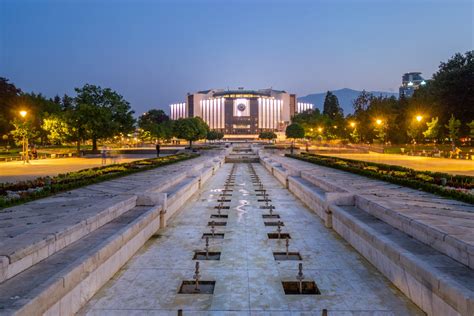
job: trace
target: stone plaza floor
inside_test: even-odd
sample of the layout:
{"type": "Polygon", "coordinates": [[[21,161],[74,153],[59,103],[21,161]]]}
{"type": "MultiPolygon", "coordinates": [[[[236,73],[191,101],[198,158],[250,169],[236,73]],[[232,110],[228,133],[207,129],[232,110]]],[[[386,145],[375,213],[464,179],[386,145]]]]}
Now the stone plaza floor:
{"type": "Polygon", "coordinates": [[[321,314],[323,309],[328,309],[328,315],[417,315],[423,313],[370,264],[334,232],[324,227],[321,221],[259,164],[252,164],[264,187],[269,194],[270,203],[275,206],[274,213],[279,215],[283,224],[282,233],[290,233],[289,252],[299,252],[303,260],[274,261],[273,252],[286,252],[285,240],[268,239],[267,233],[276,232],[276,226],[265,226],[264,222],[275,221],[279,219],[265,219],[261,216],[270,212],[255,191],[258,187],[251,182],[249,164],[236,164],[235,184],[228,196],[220,197],[224,184],[233,164],[226,164],[183,208],[170,222],[168,227],[158,232],[89,302],[78,314],[83,315],[175,315],[180,308],[184,315],[244,315],[253,314],[260,315],[321,314]],[[183,280],[193,280],[195,261],[193,257],[195,251],[203,251],[205,246],[202,234],[212,232],[208,224],[211,220],[226,222],[226,226],[216,227],[216,233],[224,233],[224,239],[210,239],[210,252],[221,252],[220,261],[200,260],[201,281],[215,281],[214,294],[177,294],[183,280]],[[304,281],[315,281],[320,291],[321,295],[285,295],[281,281],[296,281],[300,261],[303,265],[304,281]],[[217,214],[217,199],[231,200],[223,204],[230,207],[220,212],[229,218],[210,219],[212,214],[217,214]]]}

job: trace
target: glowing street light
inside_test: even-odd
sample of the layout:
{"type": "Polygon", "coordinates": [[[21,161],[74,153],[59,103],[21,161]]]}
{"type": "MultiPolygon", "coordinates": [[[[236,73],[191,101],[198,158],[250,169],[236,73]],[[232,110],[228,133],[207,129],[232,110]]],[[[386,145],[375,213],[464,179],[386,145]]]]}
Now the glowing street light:
{"type": "MultiPolygon", "coordinates": [[[[418,123],[419,123],[423,120],[423,116],[419,115],[418,114],[415,118],[418,123]]],[[[416,140],[414,135],[413,139],[414,149],[413,149],[416,153],[416,140]]]]}
{"type": "Polygon", "coordinates": [[[381,119],[377,119],[376,122],[377,125],[381,125],[382,124],[382,120],[381,119]]]}
{"type": "Polygon", "coordinates": [[[355,127],[356,123],[354,122],[350,122],[350,125],[353,129],[355,127]]]}
{"type": "Polygon", "coordinates": [[[323,130],[323,128],[319,127],[318,129],[318,133],[319,131],[321,133],[323,130]]]}
{"type": "MultiPolygon", "coordinates": [[[[23,146],[23,163],[29,163],[28,143],[27,135],[26,134],[26,130],[25,133],[23,135],[22,148],[23,146]]],[[[19,113],[24,120],[27,115],[27,111],[23,110],[22,109],[19,113]]],[[[25,127],[26,129],[26,126],[25,127]]]]}

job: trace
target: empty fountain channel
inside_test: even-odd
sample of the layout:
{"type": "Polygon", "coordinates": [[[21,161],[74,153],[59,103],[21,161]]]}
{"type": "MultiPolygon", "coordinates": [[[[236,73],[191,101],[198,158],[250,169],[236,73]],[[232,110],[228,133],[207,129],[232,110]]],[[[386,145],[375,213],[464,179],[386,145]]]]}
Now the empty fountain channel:
{"type": "Polygon", "coordinates": [[[220,260],[221,252],[210,251],[209,238],[210,237],[206,237],[205,240],[205,246],[204,251],[195,251],[193,258],[193,260],[220,260]]]}
{"type": "Polygon", "coordinates": [[[314,281],[303,281],[305,277],[303,273],[303,264],[299,262],[298,269],[298,273],[296,277],[296,281],[282,281],[283,288],[286,295],[320,295],[321,293],[319,289],[314,281]]]}
{"type": "Polygon", "coordinates": [[[273,252],[274,259],[277,261],[292,260],[302,260],[302,258],[299,252],[291,252],[289,249],[290,242],[289,238],[286,238],[285,247],[285,252],[273,252]]]}
{"type": "Polygon", "coordinates": [[[203,239],[207,238],[205,237],[216,239],[224,239],[225,234],[223,233],[203,233],[202,238],[203,239]]]}
{"type": "Polygon", "coordinates": [[[291,237],[289,233],[268,233],[267,235],[269,239],[283,239],[290,238],[291,240],[291,237]]]}
{"type": "Polygon", "coordinates": [[[200,269],[199,262],[196,262],[195,267],[195,271],[193,276],[193,280],[183,280],[179,288],[178,294],[207,294],[213,295],[216,282],[215,281],[201,280],[200,269]]]}
{"type": "Polygon", "coordinates": [[[263,223],[265,224],[263,225],[268,226],[273,226],[271,227],[278,226],[285,226],[283,222],[267,221],[263,223]]]}
{"type": "Polygon", "coordinates": [[[227,224],[227,222],[219,221],[220,222],[212,221],[210,222],[208,222],[208,226],[212,226],[210,227],[217,226],[226,226],[227,224]]]}

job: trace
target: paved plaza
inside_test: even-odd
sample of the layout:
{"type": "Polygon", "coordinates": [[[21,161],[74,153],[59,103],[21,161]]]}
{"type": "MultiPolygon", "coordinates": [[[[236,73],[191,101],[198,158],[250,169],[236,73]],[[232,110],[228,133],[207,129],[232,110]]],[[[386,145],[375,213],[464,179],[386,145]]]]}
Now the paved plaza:
{"type": "Polygon", "coordinates": [[[424,170],[429,171],[450,173],[460,175],[474,176],[474,161],[472,160],[451,159],[414,156],[391,154],[383,154],[373,152],[366,154],[356,153],[347,153],[343,154],[331,153],[326,155],[331,156],[364,161],[403,166],[417,170],[424,170]]]}
{"type": "Polygon", "coordinates": [[[353,315],[358,313],[384,315],[418,315],[422,312],[359,254],[333,231],[326,228],[317,216],[308,209],[259,164],[253,164],[255,171],[269,194],[270,201],[275,207],[274,214],[278,214],[283,224],[282,233],[290,233],[289,252],[299,252],[303,260],[275,261],[272,252],[286,252],[285,241],[268,239],[267,234],[276,231],[276,226],[265,226],[264,222],[275,222],[277,219],[263,219],[262,214],[269,214],[269,210],[263,208],[262,196],[257,196],[259,187],[253,184],[248,164],[236,164],[235,183],[229,192],[222,192],[223,185],[232,168],[232,164],[226,164],[202,189],[189,200],[168,226],[146,244],[91,300],[79,313],[86,315],[134,315],[143,314],[176,315],[177,310],[182,309],[185,315],[206,315],[210,314],[235,315],[258,314],[286,315],[308,312],[320,315],[323,309],[327,309],[330,315],[353,315]],[[217,228],[216,233],[224,233],[224,239],[210,239],[210,252],[221,252],[220,261],[200,260],[201,281],[216,281],[214,294],[177,294],[182,280],[193,280],[195,261],[193,257],[195,251],[204,251],[205,244],[202,235],[211,231],[208,224],[217,213],[218,198],[229,200],[224,204],[230,208],[220,211],[229,218],[214,220],[228,224],[217,228]],[[304,281],[315,281],[320,291],[321,295],[285,295],[281,281],[296,281],[299,261],[303,263],[304,281]],[[221,197],[221,193],[230,195],[221,197]]]}
{"type": "MultiPolygon", "coordinates": [[[[49,176],[54,176],[63,173],[71,172],[94,167],[102,166],[102,158],[61,158],[59,159],[52,159],[30,160],[30,164],[25,164],[21,161],[4,162],[0,163],[0,183],[22,181],[34,179],[38,177],[49,176]]],[[[151,155],[128,155],[115,158],[114,159],[110,158],[107,159],[107,164],[130,162],[136,160],[155,157],[151,155]]]]}

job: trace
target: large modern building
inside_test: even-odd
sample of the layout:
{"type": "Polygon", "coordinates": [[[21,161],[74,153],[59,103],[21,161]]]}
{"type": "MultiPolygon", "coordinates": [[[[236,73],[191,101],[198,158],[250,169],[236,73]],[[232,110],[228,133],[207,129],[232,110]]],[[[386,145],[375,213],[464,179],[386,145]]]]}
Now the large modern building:
{"type": "Polygon", "coordinates": [[[297,102],[296,94],[291,94],[284,91],[270,89],[252,90],[247,90],[240,88],[236,90],[231,90],[217,89],[188,93],[185,102],[170,105],[170,116],[172,120],[187,117],[200,117],[209,125],[210,129],[221,131],[228,137],[246,137],[255,138],[260,132],[265,131],[284,132],[286,127],[290,122],[292,116],[296,114],[313,108],[313,104],[297,102]]]}
{"type": "Polygon", "coordinates": [[[421,72],[408,72],[410,73],[405,73],[402,77],[402,84],[399,89],[399,96],[402,97],[402,96],[407,97],[411,97],[416,89],[417,89],[421,86],[425,85],[426,83],[425,79],[421,76],[421,72]]]}

